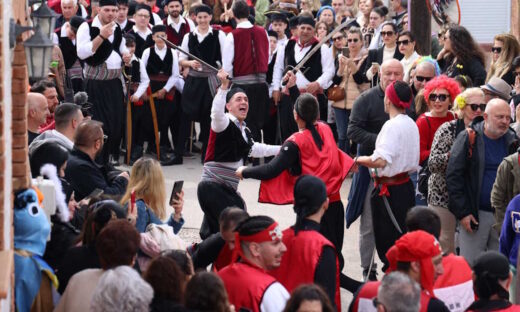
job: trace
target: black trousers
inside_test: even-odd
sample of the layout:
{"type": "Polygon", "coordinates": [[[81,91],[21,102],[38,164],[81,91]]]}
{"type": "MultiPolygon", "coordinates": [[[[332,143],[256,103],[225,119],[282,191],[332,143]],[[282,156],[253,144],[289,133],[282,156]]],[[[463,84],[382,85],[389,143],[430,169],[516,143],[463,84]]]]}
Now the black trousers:
{"type": "Polygon", "coordinates": [[[238,193],[234,189],[215,182],[207,181],[202,181],[198,184],[197,191],[197,195],[201,209],[204,213],[204,217],[199,234],[203,240],[212,234],[219,232],[219,221],[220,213],[225,209],[229,207],[237,207],[245,210],[246,206],[244,201],[238,193]]]}
{"type": "Polygon", "coordinates": [[[342,269],[344,264],[344,260],[342,254],[342,250],[345,226],[344,225],[344,209],[343,205],[341,201],[330,202],[328,208],[324,214],[321,221],[320,226],[320,233],[326,237],[335,247],[339,261],[340,266],[340,270],[342,269]]]}
{"type": "Polygon", "coordinates": [[[119,154],[119,149],[123,133],[123,120],[125,115],[124,98],[122,83],[120,79],[113,79],[111,80],[85,80],[85,90],[88,94],[89,100],[92,104],[91,112],[93,116],[92,119],[97,120],[103,123],[103,130],[105,135],[107,135],[107,140],[104,146],[100,161],[104,164],[108,163],[109,154],[119,154]]]}
{"type": "MultiPolygon", "coordinates": [[[[176,156],[181,157],[184,153],[185,145],[190,133],[191,120],[182,108],[181,102],[182,100],[182,96],[180,92],[176,90],[175,92],[173,110],[173,117],[170,119],[169,128],[172,134],[172,138],[174,147],[174,151],[176,156]]],[[[169,140],[168,142],[164,142],[165,144],[170,145],[169,140]]],[[[161,141],[161,145],[164,146],[163,141],[161,141]]]]}
{"type": "Polygon", "coordinates": [[[415,204],[415,194],[412,182],[410,181],[403,184],[392,186],[388,186],[388,190],[390,194],[387,198],[392,212],[403,233],[399,233],[392,221],[383,201],[383,197],[379,196],[379,188],[373,190],[371,196],[372,218],[376,249],[379,257],[384,265],[382,269],[385,272],[389,264],[385,254],[405,232],[406,228],[405,222],[407,213],[415,204]]]}

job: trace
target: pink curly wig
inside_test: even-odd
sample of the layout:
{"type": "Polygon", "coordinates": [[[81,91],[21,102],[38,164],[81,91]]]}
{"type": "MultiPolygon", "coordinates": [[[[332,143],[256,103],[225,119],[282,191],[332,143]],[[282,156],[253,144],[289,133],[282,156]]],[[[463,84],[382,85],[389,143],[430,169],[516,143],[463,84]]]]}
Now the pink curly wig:
{"type": "Polygon", "coordinates": [[[429,100],[429,96],[432,91],[438,89],[443,89],[447,90],[450,95],[450,102],[453,102],[458,94],[461,92],[459,86],[455,80],[445,75],[441,75],[434,78],[425,84],[424,89],[424,97],[427,103],[429,100]]]}

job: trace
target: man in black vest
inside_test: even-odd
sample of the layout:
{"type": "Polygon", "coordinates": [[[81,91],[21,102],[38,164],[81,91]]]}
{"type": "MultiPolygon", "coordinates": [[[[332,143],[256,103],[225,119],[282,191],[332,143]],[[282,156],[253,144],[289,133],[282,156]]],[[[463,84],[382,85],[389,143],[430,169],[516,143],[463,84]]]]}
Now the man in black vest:
{"type": "MultiPolygon", "coordinates": [[[[293,111],[294,99],[288,96],[288,92],[284,92],[283,100],[281,96],[280,88],[284,69],[288,66],[296,66],[307,54],[311,50],[319,43],[315,36],[315,22],[313,18],[306,16],[300,16],[298,22],[299,37],[296,41],[292,39],[286,44],[285,49],[280,49],[277,53],[277,57],[273,73],[273,99],[277,104],[281,99],[280,108],[280,113],[282,121],[282,141],[298,130],[293,117],[293,111]]],[[[316,96],[318,100],[320,108],[320,119],[326,121],[327,119],[327,99],[323,92],[328,86],[334,75],[334,61],[331,51],[328,46],[324,44],[304,65],[304,68],[296,73],[296,84],[300,92],[308,92],[316,96]]]]}
{"type": "Polygon", "coordinates": [[[119,25],[124,33],[126,33],[132,29],[132,28],[135,24],[135,22],[128,19],[128,15],[129,7],[128,0],[117,0],[117,5],[118,9],[117,20],[116,20],[119,25]]]}
{"type": "Polygon", "coordinates": [[[93,119],[101,121],[104,127],[104,132],[108,137],[106,144],[100,159],[103,164],[107,163],[111,154],[115,156],[111,164],[118,164],[119,150],[123,132],[124,100],[123,87],[120,78],[122,74],[122,62],[129,63],[131,58],[122,35],[121,29],[115,21],[117,13],[116,0],[100,0],[99,14],[90,22],[81,24],[77,33],[77,53],[79,58],[85,61],[84,73],[85,77],[85,89],[93,105],[91,109],[93,119]]]}
{"type": "Polygon", "coordinates": [[[60,28],[56,29],[55,34],[53,37],[54,44],[59,45],[63,55],[66,71],[66,78],[67,82],[65,85],[67,89],[72,88],[75,93],[83,90],[83,69],[82,62],[78,57],[76,49],[76,34],[79,27],[84,21],[84,19],[78,16],[74,16],[60,28]]]}
{"type": "Polygon", "coordinates": [[[245,210],[245,203],[237,190],[239,180],[235,174],[236,169],[244,164],[245,160],[249,157],[257,158],[273,156],[279,152],[280,146],[254,142],[250,131],[246,126],[245,122],[249,109],[249,102],[248,97],[243,89],[236,87],[229,89],[228,73],[221,69],[217,75],[222,83],[213,101],[211,111],[211,129],[203,171],[202,179],[197,188],[197,194],[200,206],[204,213],[204,217],[199,236],[203,239],[219,231],[219,215],[226,207],[235,206],[245,210]],[[224,112],[227,108],[228,113],[224,112]]]}

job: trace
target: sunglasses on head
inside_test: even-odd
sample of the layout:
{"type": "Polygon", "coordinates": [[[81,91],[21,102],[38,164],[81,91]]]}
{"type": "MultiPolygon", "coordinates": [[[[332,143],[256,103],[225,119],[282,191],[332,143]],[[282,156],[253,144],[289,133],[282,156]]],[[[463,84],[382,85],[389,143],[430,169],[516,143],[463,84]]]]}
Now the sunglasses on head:
{"type": "Polygon", "coordinates": [[[450,95],[444,94],[433,94],[433,93],[429,95],[429,100],[433,102],[439,100],[441,102],[443,102],[447,100],[449,96],[450,95]]]}
{"type": "Polygon", "coordinates": [[[427,82],[431,80],[432,79],[434,78],[432,77],[426,77],[417,75],[416,74],[415,79],[420,82],[426,81],[427,82]]]}
{"type": "Polygon", "coordinates": [[[500,47],[492,47],[491,50],[493,53],[500,53],[502,50],[502,48],[500,47]]]}
{"type": "Polygon", "coordinates": [[[407,39],[405,40],[395,42],[398,44],[396,45],[405,45],[405,46],[409,44],[410,42],[411,41],[407,39]]]}
{"type": "Polygon", "coordinates": [[[469,105],[472,111],[477,111],[480,107],[480,109],[482,112],[485,111],[486,105],[485,103],[481,104],[466,104],[469,105]]]}
{"type": "Polygon", "coordinates": [[[348,39],[347,41],[350,43],[354,42],[355,43],[359,41],[360,40],[356,38],[354,39],[348,39]]]}
{"type": "Polygon", "coordinates": [[[344,39],[344,36],[340,36],[333,38],[333,41],[336,41],[344,39]]]}
{"type": "Polygon", "coordinates": [[[394,32],[392,31],[382,31],[380,32],[381,36],[393,36],[394,34],[394,32]]]}

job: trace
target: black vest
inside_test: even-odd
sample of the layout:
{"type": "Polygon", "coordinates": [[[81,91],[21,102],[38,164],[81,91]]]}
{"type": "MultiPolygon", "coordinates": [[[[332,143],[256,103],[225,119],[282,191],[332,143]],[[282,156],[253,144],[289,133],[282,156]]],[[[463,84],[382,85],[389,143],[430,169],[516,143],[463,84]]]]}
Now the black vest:
{"type": "Polygon", "coordinates": [[[127,22],[125,26],[122,30],[123,33],[125,34],[132,30],[132,29],[135,24],[136,23],[132,21],[128,19],[127,18],[127,22]]]}
{"type": "MultiPolygon", "coordinates": [[[[304,70],[306,70],[304,75],[306,79],[312,82],[316,81],[322,74],[321,49],[319,49],[312,56],[304,65],[304,70]]],[[[284,62],[285,68],[289,65],[293,66],[297,65],[294,52],[297,45],[297,42],[294,40],[289,40],[285,48],[285,58],[284,62]]],[[[314,43],[311,48],[307,53],[311,51],[318,43],[314,43]]]]}
{"type": "Polygon", "coordinates": [[[203,41],[199,43],[198,39],[196,34],[192,32],[189,35],[188,48],[189,46],[189,52],[205,61],[211,65],[217,67],[216,61],[222,61],[221,50],[220,44],[218,36],[220,31],[215,29],[210,34],[205,37],[203,41]]]}
{"type": "MultiPolygon", "coordinates": [[[[122,41],[122,32],[120,27],[116,23],[116,27],[113,34],[113,42],[110,42],[108,39],[103,41],[103,42],[96,51],[95,54],[86,59],[85,62],[91,66],[98,66],[105,62],[113,51],[114,51],[120,55],[119,48],[122,41]]],[[[97,27],[92,27],[92,22],[88,22],[90,33],[91,40],[97,37],[100,33],[100,29],[97,27]]]]}
{"type": "Polygon", "coordinates": [[[146,48],[151,47],[154,45],[154,40],[153,42],[152,34],[149,34],[146,39],[144,39],[137,33],[132,29],[127,33],[134,35],[135,39],[135,46],[136,44],[135,51],[135,55],[139,58],[141,58],[143,53],[146,48]]]}
{"type": "Polygon", "coordinates": [[[172,76],[173,55],[170,48],[167,47],[166,54],[163,61],[155,51],[155,47],[150,47],[149,50],[150,51],[148,61],[146,66],[146,70],[149,75],[153,75],[162,74],[168,76],[172,76]]]}
{"type": "Polygon", "coordinates": [[[61,37],[61,28],[54,33],[58,36],[59,46],[62,52],[66,69],[70,69],[78,59],[76,47],[71,40],[67,37],[61,37]]]}
{"type": "Polygon", "coordinates": [[[216,133],[211,130],[206,155],[205,162],[211,161],[222,162],[236,162],[242,160],[246,160],[253,144],[252,135],[247,127],[245,130],[248,141],[246,142],[243,137],[241,131],[231,119],[225,130],[219,133],[216,133]]]}
{"type": "Polygon", "coordinates": [[[272,57],[271,61],[268,65],[268,70],[266,74],[266,82],[270,85],[272,82],[274,66],[276,61],[277,53],[276,51],[272,57]]]}

